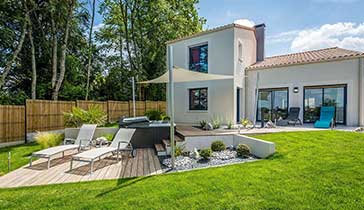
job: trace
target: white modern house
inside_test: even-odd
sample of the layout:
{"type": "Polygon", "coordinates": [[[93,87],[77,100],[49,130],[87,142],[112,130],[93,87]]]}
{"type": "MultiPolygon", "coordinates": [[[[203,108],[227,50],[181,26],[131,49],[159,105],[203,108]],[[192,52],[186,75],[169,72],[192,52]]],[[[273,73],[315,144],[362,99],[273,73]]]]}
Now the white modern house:
{"type": "Polygon", "coordinates": [[[253,27],[248,27],[236,24],[230,24],[190,36],[167,42],[167,46],[173,46],[173,64],[183,68],[208,74],[232,75],[234,79],[194,82],[176,83],[174,91],[175,111],[175,122],[180,123],[186,123],[195,124],[202,120],[220,119],[223,123],[236,122],[244,118],[260,120],[260,109],[264,109],[265,117],[273,120],[279,117],[283,117],[287,114],[289,107],[301,107],[300,118],[306,123],[311,123],[319,118],[319,111],[321,106],[336,106],[336,123],[353,126],[364,125],[364,53],[335,47],[313,51],[270,57],[264,57],[264,39],[265,25],[261,24],[253,27]],[[258,89],[258,98],[255,96],[258,89]]]}

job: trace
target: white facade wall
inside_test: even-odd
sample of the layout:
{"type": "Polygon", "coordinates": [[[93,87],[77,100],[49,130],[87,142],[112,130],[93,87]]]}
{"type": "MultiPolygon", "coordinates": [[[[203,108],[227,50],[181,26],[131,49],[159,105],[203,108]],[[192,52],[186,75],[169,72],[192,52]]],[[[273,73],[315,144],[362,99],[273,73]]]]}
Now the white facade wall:
{"type": "MultiPolygon", "coordinates": [[[[175,95],[174,99],[175,107],[175,121],[178,123],[190,123],[195,124],[202,120],[207,120],[209,121],[213,118],[219,118],[222,123],[226,123],[229,121],[236,122],[236,91],[237,87],[244,88],[244,68],[255,62],[256,51],[254,31],[232,27],[216,32],[207,34],[170,44],[173,48],[173,65],[188,69],[189,65],[189,47],[196,46],[208,43],[208,73],[226,75],[233,75],[235,80],[221,80],[198,82],[176,83],[174,90],[175,95]],[[189,110],[189,89],[196,88],[203,88],[208,87],[208,111],[189,110]],[[238,61],[239,52],[238,51],[238,43],[242,43],[242,62],[238,61]]],[[[243,98],[245,91],[241,90],[241,116],[244,112],[244,103],[243,98]]]]}
{"type": "Polygon", "coordinates": [[[245,89],[246,81],[245,72],[245,68],[255,63],[256,61],[256,44],[257,46],[255,34],[254,32],[238,28],[235,28],[234,33],[234,64],[235,68],[234,75],[234,99],[233,103],[234,107],[234,122],[241,121],[239,120],[245,118],[245,110],[246,98],[245,94],[246,90],[245,89]],[[237,105],[237,97],[236,97],[238,87],[240,90],[240,115],[238,119],[236,113],[238,108],[237,105]],[[239,45],[243,46],[240,50],[239,45]]]}
{"type": "Polygon", "coordinates": [[[310,64],[298,65],[276,68],[257,70],[247,70],[248,80],[247,80],[246,103],[246,110],[248,119],[253,119],[255,114],[254,106],[255,98],[255,92],[257,72],[260,72],[259,77],[260,77],[258,85],[259,89],[268,88],[276,88],[287,87],[289,88],[288,93],[289,107],[301,107],[300,119],[303,119],[303,107],[304,87],[307,86],[326,85],[347,84],[347,102],[346,119],[347,125],[355,126],[359,124],[359,59],[353,59],[349,60],[345,60],[332,62],[327,62],[310,64]],[[293,88],[298,87],[300,91],[297,93],[293,93],[293,88]]]}

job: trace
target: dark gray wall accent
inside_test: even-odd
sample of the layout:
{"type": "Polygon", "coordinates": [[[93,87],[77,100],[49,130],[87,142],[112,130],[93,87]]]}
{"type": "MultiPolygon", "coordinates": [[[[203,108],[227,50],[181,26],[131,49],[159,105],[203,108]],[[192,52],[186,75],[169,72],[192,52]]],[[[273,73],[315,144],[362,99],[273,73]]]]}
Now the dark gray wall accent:
{"type": "Polygon", "coordinates": [[[256,34],[255,32],[257,43],[257,47],[256,51],[257,51],[256,57],[256,61],[263,61],[265,57],[265,24],[260,24],[255,26],[256,34]]]}

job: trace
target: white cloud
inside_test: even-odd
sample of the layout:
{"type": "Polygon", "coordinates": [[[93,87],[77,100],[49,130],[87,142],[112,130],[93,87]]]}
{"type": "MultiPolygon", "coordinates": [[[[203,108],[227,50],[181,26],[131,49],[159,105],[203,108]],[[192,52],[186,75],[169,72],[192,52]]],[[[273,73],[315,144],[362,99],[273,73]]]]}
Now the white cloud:
{"type": "Polygon", "coordinates": [[[102,23],[98,24],[93,26],[93,30],[94,32],[98,32],[100,29],[104,27],[104,24],[102,23]]]}
{"type": "Polygon", "coordinates": [[[283,32],[281,33],[269,36],[267,36],[267,41],[270,43],[283,43],[290,42],[299,34],[300,30],[293,30],[291,31],[283,32]]]}
{"type": "Polygon", "coordinates": [[[234,23],[240,25],[241,25],[249,27],[254,27],[255,25],[256,24],[252,21],[248,19],[237,19],[239,20],[235,20],[234,23]]]}
{"type": "Polygon", "coordinates": [[[364,51],[364,23],[359,24],[348,22],[344,23],[340,22],[335,24],[325,24],[318,28],[308,29],[300,31],[296,37],[292,40],[291,45],[291,51],[295,52],[300,51],[310,50],[337,46],[343,48],[351,49],[355,50],[364,51]]]}

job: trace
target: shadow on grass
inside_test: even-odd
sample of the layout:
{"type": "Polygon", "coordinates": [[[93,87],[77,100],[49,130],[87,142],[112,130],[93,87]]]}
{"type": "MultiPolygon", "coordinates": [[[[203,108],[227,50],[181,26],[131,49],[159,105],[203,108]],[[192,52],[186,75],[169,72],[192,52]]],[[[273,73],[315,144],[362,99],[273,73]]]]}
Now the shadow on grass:
{"type": "Polygon", "coordinates": [[[146,180],[152,177],[150,176],[143,176],[145,177],[140,177],[128,178],[118,179],[117,184],[116,186],[109,189],[95,196],[97,197],[101,197],[106,195],[110,193],[118,190],[135,184],[141,181],[142,181],[146,180]]]}

